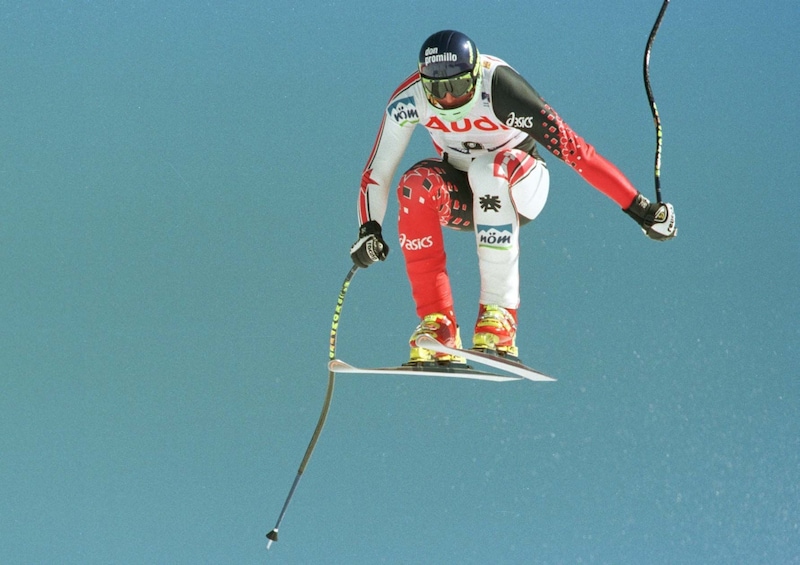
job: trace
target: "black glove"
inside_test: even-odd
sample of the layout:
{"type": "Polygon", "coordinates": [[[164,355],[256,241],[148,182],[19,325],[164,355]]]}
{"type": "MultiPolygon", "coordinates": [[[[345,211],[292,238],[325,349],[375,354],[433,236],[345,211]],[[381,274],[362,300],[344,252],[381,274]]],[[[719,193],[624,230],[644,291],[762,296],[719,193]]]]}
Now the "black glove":
{"type": "Polygon", "coordinates": [[[652,239],[659,241],[664,241],[672,238],[677,235],[677,229],[675,223],[675,216],[673,206],[668,203],[660,203],[656,202],[652,203],[640,193],[639,193],[629,207],[623,211],[632,218],[641,226],[644,233],[652,239]]]}
{"type": "Polygon", "coordinates": [[[383,239],[381,235],[381,227],[378,222],[371,220],[360,226],[359,231],[358,240],[351,246],[350,255],[355,265],[361,268],[366,268],[375,262],[385,260],[389,252],[389,247],[383,239]]]}

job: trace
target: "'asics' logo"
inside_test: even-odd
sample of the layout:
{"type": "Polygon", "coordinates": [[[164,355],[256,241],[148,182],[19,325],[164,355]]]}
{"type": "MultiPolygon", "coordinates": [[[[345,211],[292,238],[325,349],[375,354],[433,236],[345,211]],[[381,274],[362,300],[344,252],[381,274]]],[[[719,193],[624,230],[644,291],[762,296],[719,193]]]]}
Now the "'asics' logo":
{"type": "Polygon", "coordinates": [[[408,239],[406,235],[401,233],[399,237],[400,244],[403,249],[410,251],[414,251],[429,248],[433,246],[432,236],[427,236],[420,238],[408,239]]]}
{"type": "Polygon", "coordinates": [[[507,126],[512,127],[519,129],[527,128],[529,129],[533,127],[534,123],[534,118],[530,116],[523,116],[517,117],[515,113],[511,112],[508,116],[506,122],[505,122],[507,126]]]}

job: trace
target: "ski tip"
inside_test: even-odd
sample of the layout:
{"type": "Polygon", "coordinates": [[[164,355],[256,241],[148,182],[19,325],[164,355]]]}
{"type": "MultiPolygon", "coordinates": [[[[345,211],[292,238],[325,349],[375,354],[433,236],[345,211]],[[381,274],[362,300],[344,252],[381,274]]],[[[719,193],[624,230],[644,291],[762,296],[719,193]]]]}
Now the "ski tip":
{"type": "Polygon", "coordinates": [[[353,367],[347,363],[338,359],[334,359],[329,361],[328,366],[328,370],[332,372],[347,372],[352,371],[353,367]]]}
{"type": "Polygon", "coordinates": [[[425,334],[420,334],[415,341],[416,346],[420,347],[424,347],[426,345],[430,346],[435,345],[442,345],[436,339],[429,335],[425,334]]]}

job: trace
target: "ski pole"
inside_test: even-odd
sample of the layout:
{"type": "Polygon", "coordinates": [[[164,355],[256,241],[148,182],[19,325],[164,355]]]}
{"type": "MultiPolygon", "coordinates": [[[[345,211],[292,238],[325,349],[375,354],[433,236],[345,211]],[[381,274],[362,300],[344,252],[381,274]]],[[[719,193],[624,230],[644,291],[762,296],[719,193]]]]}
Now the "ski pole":
{"type": "Polygon", "coordinates": [[[656,20],[650,33],[646,46],[644,57],[643,70],[645,86],[651,111],[656,129],[656,144],[654,164],[654,174],[656,197],[658,203],[662,203],[660,177],[661,161],[662,139],[662,127],[654,96],[651,87],[649,77],[649,65],[651,49],[663,17],[670,0],[664,0],[656,20]]]}
{"type": "MultiPolygon", "coordinates": [[[[268,540],[266,547],[268,551],[272,543],[278,541],[278,530],[285,515],[290,502],[314,450],[325,423],[332,399],[335,382],[335,374],[329,370],[327,390],[320,415],[317,424],[281,511],[274,528],[266,536],[268,540]]],[[[357,270],[358,266],[353,266],[346,276],[341,288],[334,313],[330,336],[329,351],[329,359],[333,360],[335,356],[338,327],[345,297],[351,281],[357,270]]]]}

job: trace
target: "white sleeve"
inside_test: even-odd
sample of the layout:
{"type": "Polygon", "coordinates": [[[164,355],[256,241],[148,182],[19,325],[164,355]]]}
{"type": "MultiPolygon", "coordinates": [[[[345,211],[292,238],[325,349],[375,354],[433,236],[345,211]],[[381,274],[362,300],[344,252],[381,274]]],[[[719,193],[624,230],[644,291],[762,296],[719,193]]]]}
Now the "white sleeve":
{"type": "Polygon", "coordinates": [[[373,149],[362,174],[360,191],[358,201],[358,218],[360,225],[371,220],[382,224],[387,208],[393,178],[412,136],[414,129],[419,122],[419,115],[413,94],[410,91],[415,83],[411,77],[397,89],[388,104],[373,149]]]}

